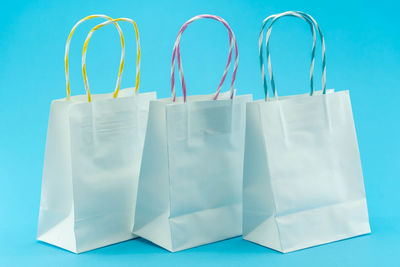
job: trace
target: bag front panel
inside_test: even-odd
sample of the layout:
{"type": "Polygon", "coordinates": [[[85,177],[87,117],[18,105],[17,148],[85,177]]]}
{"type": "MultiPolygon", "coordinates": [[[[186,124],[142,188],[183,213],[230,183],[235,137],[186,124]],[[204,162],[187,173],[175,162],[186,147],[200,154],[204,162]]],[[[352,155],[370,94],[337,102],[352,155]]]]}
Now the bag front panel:
{"type": "Polygon", "coordinates": [[[131,232],[133,225],[134,208],[144,135],[140,125],[143,121],[139,117],[138,106],[135,97],[123,97],[123,98],[100,100],[89,103],[78,103],[70,108],[72,168],[75,214],[75,231],[79,249],[83,251],[133,238],[131,232]]]}
{"type": "Polygon", "coordinates": [[[173,234],[176,238],[175,247],[188,247],[200,244],[207,243],[241,234],[241,212],[245,116],[245,104],[252,98],[248,96],[238,96],[233,100],[203,101],[171,105],[167,105],[167,126],[170,185],[171,217],[173,234]],[[203,236],[203,238],[193,238],[191,245],[185,244],[192,236],[203,236]],[[219,227],[224,224],[219,232],[212,229],[219,227]],[[207,210],[212,214],[204,215],[207,210]],[[198,220],[196,224],[190,222],[198,220]],[[196,220],[189,216],[194,215],[196,220]]]}
{"type": "Polygon", "coordinates": [[[315,208],[337,204],[347,201],[365,198],[361,166],[349,97],[347,91],[325,95],[299,98],[293,98],[282,101],[271,101],[262,105],[263,126],[266,143],[268,164],[271,177],[271,181],[274,192],[278,216],[315,208]]]}

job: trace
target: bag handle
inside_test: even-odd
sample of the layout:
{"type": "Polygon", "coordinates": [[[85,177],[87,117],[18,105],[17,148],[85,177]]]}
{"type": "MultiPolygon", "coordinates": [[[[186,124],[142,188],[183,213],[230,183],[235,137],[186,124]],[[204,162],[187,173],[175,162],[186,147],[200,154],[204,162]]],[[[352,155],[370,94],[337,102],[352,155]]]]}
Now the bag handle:
{"type": "Polygon", "coordinates": [[[233,43],[235,46],[235,60],[232,77],[230,89],[231,94],[230,97],[232,99],[234,95],[234,83],[236,78],[236,74],[238,65],[238,51],[236,39],[232,30],[229,25],[225,20],[220,17],[213,15],[203,14],[205,15],[199,15],[192,18],[182,25],[181,29],[178,33],[174,46],[172,55],[171,72],[171,93],[172,101],[175,102],[176,101],[175,80],[175,56],[176,54],[178,64],[178,68],[181,81],[184,103],[187,99],[187,90],[182,67],[180,52],[180,41],[183,33],[188,26],[190,24],[196,20],[203,18],[206,18],[216,20],[220,22],[227,28],[229,36],[229,51],[228,60],[224,71],[223,76],[219,84],[213,99],[217,100],[219,94],[228,72],[232,57],[233,43]]]}
{"type": "Polygon", "coordinates": [[[316,41],[315,28],[317,29],[321,40],[322,48],[322,88],[324,95],[326,92],[326,67],[325,48],[325,44],[323,35],[321,30],[315,20],[311,16],[306,13],[299,11],[288,11],[280,14],[270,16],[264,20],[261,30],[260,35],[259,43],[260,63],[265,94],[266,95],[265,99],[268,100],[268,92],[264,69],[262,51],[262,32],[264,28],[268,21],[272,19],[272,21],[268,29],[266,39],[266,45],[267,55],[268,67],[271,83],[272,90],[275,98],[277,98],[277,92],[273,75],[271,63],[269,41],[270,36],[273,24],[280,18],[286,16],[294,16],[302,19],[309,23],[313,36],[313,44],[311,56],[310,75],[310,95],[313,95],[314,91],[314,79],[313,75],[314,70],[315,56],[316,41]]]}
{"type": "MultiPolygon", "coordinates": [[[[96,18],[104,18],[108,20],[112,20],[112,18],[108,16],[100,14],[95,14],[97,15],[91,15],[84,18],[79,21],[74,25],[69,34],[67,40],[65,50],[65,67],[66,87],[67,95],[66,99],[69,100],[71,95],[69,76],[69,51],[71,39],[77,27],[82,23],[87,20],[93,19],[96,18]]],[[[123,34],[121,29],[117,23],[114,23],[119,33],[121,40],[121,42],[124,42],[124,39],[123,34]]],[[[121,83],[120,82],[120,77],[122,72],[118,74],[117,84],[121,83]]],[[[122,50],[121,55],[121,62],[123,61],[124,55],[124,50],[122,50]]]]}
{"type": "MultiPolygon", "coordinates": [[[[136,73],[135,94],[137,94],[139,86],[140,66],[140,57],[141,53],[140,44],[139,33],[137,25],[135,21],[131,19],[127,18],[120,18],[116,19],[113,19],[102,23],[92,28],[88,34],[86,39],[84,43],[82,55],[82,70],[85,87],[88,97],[88,102],[91,102],[91,94],[87,77],[86,68],[86,56],[88,44],[94,32],[99,29],[111,23],[116,23],[119,21],[125,21],[133,24],[135,31],[136,38],[137,42],[137,52],[136,73]]],[[[122,50],[123,52],[123,56],[121,56],[121,62],[118,77],[117,85],[113,95],[115,99],[118,95],[120,87],[120,78],[124,65],[124,52],[125,44],[123,39],[121,39],[122,50]]]]}

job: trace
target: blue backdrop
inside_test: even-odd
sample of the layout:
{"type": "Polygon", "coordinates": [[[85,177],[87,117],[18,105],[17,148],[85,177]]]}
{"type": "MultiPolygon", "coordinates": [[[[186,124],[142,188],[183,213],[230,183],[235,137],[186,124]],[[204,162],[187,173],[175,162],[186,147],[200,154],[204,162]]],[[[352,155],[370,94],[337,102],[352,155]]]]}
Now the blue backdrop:
{"type": "MultiPolygon", "coordinates": [[[[400,106],[400,22],[397,11],[400,6],[396,1],[382,0],[378,2],[353,1],[229,0],[184,1],[180,0],[158,1],[125,0],[121,1],[53,1],[3,1],[0,10],[2,21],[0,28],[0,242],[0,265],[70,265],[89,264],[97,266],[115,264],[131,266],[156,264],[165,265],[279,265],[370,266],[399,264],[395,257],[400,248],[400,176],[397,168],[400,161],[400,106]],[[64,58],[65,42],[69,31],[76,21],[89,14],[106,14],[112,17],[130,17],[138,22],[142,47],[142,60],[141,91],[157,91],[158,97],[168,97],[170,93],[170,63],[173,44],[179,28],[185,21],[198,14],[208,13],[218,15],[226,19],[234,31],[238,41],[240,57],[236,86],[239,94],[253,93],[256,100],[263,97],[258,58],[258,32],[262,21],[267,15],[288,10],[302,10],[312,15],[318,22],[325,34],[327,57],[327,86],[339,90],[350,90],[363,168],[371,224],[372,234],[296,252],[285,255],[237,238],[172,254],[141,239],[126,242],[78,255],[35,241],[40,197],[41,179],[49,109],[52,100],[65,97],[64,58]]],[[[182,38],[182,54],[189,94],[214,93],[222,73],[227,56],[228,40],[225,28],[214,21],[203,20],[192,24],[182,38]]],[[[307,24],[296,18],[286,18],[277,23],[272,34],[272,60],[276,76],[276,83],[281,95],[305,93],[309,90],[308,78],[309,58],[312,40],[307,24]]],[[[87,62],[88,75],[93,93],[111,92],[114,87],[120,54],[119,37],[114,27],[108,26],[95,33],[89,46],[87,62]]],[[[70,69],[72,94],[84,94],[80,63],[82,44],[89,29],[102,21],[98,19],[87,22],[77,30],[71,44],[70,69]]],[[[121,87],[134,86],[136,56],[134,34],[131,26],[121,23],[126,36],[126,66],[121,87]]],[[[320,88],[320,57],[316,64],[317,88],[320,88]]]]}

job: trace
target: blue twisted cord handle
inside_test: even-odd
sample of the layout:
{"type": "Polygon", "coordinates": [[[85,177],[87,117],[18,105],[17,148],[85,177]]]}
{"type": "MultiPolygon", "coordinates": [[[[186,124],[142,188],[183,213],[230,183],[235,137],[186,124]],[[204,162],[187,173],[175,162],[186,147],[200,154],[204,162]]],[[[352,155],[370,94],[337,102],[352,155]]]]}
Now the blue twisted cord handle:
{"type": "Polygon", "coordinates": [[[263,31],[268,22],[272,20],[268,28],[266,39],[266,45],[267,55],[268,67],[272,90],[273,94],[276,99],[277,93],[271,63],[269,41],[270,36],[273,24],[280,18],[286,16],[292,16],[300,18],[304,20],[309,23],[313,36],[313,44],[311,56],[310,77],[310,95],[313,95],[314,91],[314,79],[313,74],[314,70],[315,56],[316,39],[315,28],[316,28],[319,34],[321,40],[322,50],[322,91],[324,95],[326,92],[326,67],[325,44],[324,38],[320,28],[314,19],[309,14],[299,11],[289,11],[278,14],[272,15],[268,17],[264,20],[260,31],[259,40],[259,49],[260,65],[263,84],[264,89],[265,93],[265,99],[268,100],[268,87],[265,75],[264,66],[264,61],[262,47],[263,35],[263,31]]]}

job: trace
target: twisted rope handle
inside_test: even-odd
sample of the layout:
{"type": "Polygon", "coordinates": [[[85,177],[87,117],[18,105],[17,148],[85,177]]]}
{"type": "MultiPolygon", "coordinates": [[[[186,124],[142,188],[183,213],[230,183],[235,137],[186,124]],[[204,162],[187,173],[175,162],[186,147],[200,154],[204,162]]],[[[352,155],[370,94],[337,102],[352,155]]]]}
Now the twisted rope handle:
{"type": "MultiPolygon", "coordinates": [[[[86,39],[84,43],[82,54],[82,70],[85,87],[88,97],[88,101],[91,102],[91,94],[87,77],[86,68],[86,56],[88,44],[94,32],[99,29],[111,23],[116,23],[119,21],[124,21],[132,23],[134,27],[137,43],[137,53],[136,72],[136,76],[135,93],[137,94],[138,92],[140,72],[140,58],[141,54],[140,45],[139,33],[136,22],[134,20],[127,18],[119,18],[117,19],[113,19],[102,23],[92,28],[88,34],[86,39]]],[[[115,99],[118,95],[120,87],[121,77],[124,65],[125,47],[125,42],[122,36],[121,43],[122,49],[123,53],[122,53],[118,76],[116,88],[114,92],[113,96],[115,99]]]]}
{"type": "Polygon", "coordinates": [[[175,102],[176,101],[175,80],[175,55],[177,58],[178,66],[182,87],[183,96],[184,102],[186,102],[187,96],[187,89],[184,77],[182,65],[181,61],[180,46],[180,42],[183,32],[187,28],[189,24],[196,20],[203,18],[213,19],[218,21],[222,23],[227,28],[229,36],[229,53],[227,63],[224,71],[223,76],[219,84],[213,99],[217,100],[223,84],[227,75],[232,58],[233,43],[235,46],[235,60],[232,77],[230,88],[231,93],[230,98],[232,99],[234,95],[234,83],[236,78],[236,74],[238,65],[238,51],[236,39],[232,30],[229,25],[225,20],[220,17],[213,15],[204,14],[196,16],[186,22],[181,28],[176,39],[174,46],[172,55],[171,70],[171,93],[172,101],[175,102]]]}
{"type": "Polygon", "coordinates": [[[267,23],[272,19],[272,21],[268,29],[266,39],[266,45],[267,55],[268,67],[272,90],[275,98],[277,97],[277,92],[273,75],[270,54],[269,40],[273,24],[280,18],[286,16],[294,16],[302,19],[309,23],[313,36],[313,43],[311,56],[310,75],[310,95],[313,95],[314,91],[314,78],[313,74],[314,70],[315,56],[316,40],[315,27],[318,30],[322,45],[322,56],[323,60],[322,73],[323,73],[322,82],[323,93],[327,92],[326,91],[326,69],[325,48],[325,44],[322,32],[315,20],[309,15],[303,12],[299,11],[289,11],[277,14],[270,16],[264,20],[261,28],[259,42],[259,47],[260,63],[262,78],[265,94],[265,99],[268,100],[268,89],[264,69],[262,49],[263,34],[263,30],[267,23]]]}
{"type": "MultiPolygon", "coordinates": [[[[77,27],[82,23],[87,20],[89,20],[95,18],[104,18],[108,20],[112,20],[112,18],[108,16],[100,14],[96,14],[98,15],[91,15],[84,18],[79,21],[74,25],[69,34],[67,40],[65,50],[65,59],[64,57],[65,63],[65,67],[66,87],[67,95],[66,99],[69,100],[70,98],[71,93],[70,89],[69,72],[69,51],[71,39],[77,27]]],[[[123,34],[121,29],[117,23],[114,23],[120,35],[121,41],[122,42],[124,41],[123,34]]],[[[121,54],[121,61],[123,61],[124,55],[124,51],[122,51],[121,54]]],[[[120,79],[118,76],[117,83],[118,84],[120,79]]]]}
{"type": "Polygon", "coordinates": [[[322,77],[321,81],[322,85],[322,90],[323,94],[326,94],[326,61],[325,42],[324,37],[322,31],[319,26],[315,19],[310,15],[306,13],[301,11],[298,11],[296,12],[302,15],[308,19],[312,21],[319,34],[321,42],[322,52],[322,77]]]}

